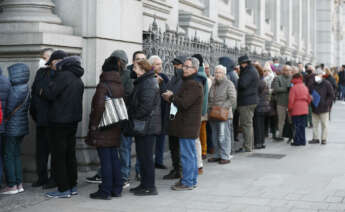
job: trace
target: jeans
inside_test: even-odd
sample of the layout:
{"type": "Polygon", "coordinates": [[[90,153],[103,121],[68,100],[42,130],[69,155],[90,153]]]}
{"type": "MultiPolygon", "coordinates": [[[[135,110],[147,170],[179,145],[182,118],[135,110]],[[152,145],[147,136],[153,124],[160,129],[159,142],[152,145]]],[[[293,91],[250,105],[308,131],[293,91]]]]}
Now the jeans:
{"type": "Polygon", "coordinates": [[[212,130],[212,134],[213,138],[212,139],[214,143],[213,144],[215,152],[214,157],[215,158],[219,158],[225,160],[230,160],[231,158],[231,148],[232,138],[231,134],[230,127],[232,120],[227,120],[229,121],[211,121],[210,123],[212,130]]]}
{"type": "Polygon", "coordinates": [[[122,185],[123,185],[120,167],[119,153],[118,148],[110,147],[106,147],[108,148],[97,148],[98,153],[100,160],[101,167],[102,183],[99,188],[100,190],[110,196],[113,194],[119,195],[122,191],[122,185]]]}
{"type": "Polygon", "coordinates": [[[254,139],[253,124],[253,118],[256,105],[249,105],[245,106],[242,106],[238,107],[239,112],[240,116],[239,115],[240,126],[243,130],[244,142],[244,147],[246,151],[250,151],[251,152],[253,148],[254,139]]]}
{"type": "Polygon", "coordinates": [[[50,152],[49,137],[50,129],[47,127],[37,127],[36,130],[36,168],[39,182],[46,183],[48,180],[48,161],[50,152]]]}
{"type": "Polygon", "coordinates": [[[195,139],[189,139],[181,138],[179,139],[180,147],[180,153],[182,169],[182,174],[181,183],[186,186],[191,187],[197,184],[198,171],[197,158],[195,139]]]}
{"type": "Polygon", "coordinates": [[[166,135],[162,134],[161,135],[155,136],[156,140],[155,153],[155,163],[161,165],[163,165],[164,153],[165,145],[165,141],[166,135]]]}
{"type": "Polygon", "coordinates": [[[140,164],[141,186],[142,186],[147,189],[150,189],[155,188],[155,169],[153,159],[153,149],[155,137],[150,135],[146,135],[148,136],[137,136],[135,137],[136,147],[136,153],[140,164]]]}
{"type": "MultiPolygon", "coordinates": [[[[130,177],[131,163],[131,149],[133,138],[122,135],[121,136],[121,143],[119,151],[120,153],[121,170],[123,182],[124,182],[128,181],[130,177]]],[[[135,167],[136,173],[139,174],[140,172],[140,167],[138,159],[138,157],[136,163],[135,167]]]]}
{"type": "Polygon", "coordinates": [[[51,134],[50,132],[52,143],[52,160],[54,167],[53,166],[54,172],[54,178],[56,182],[59,191],[64,192],[73,188],[77,185],[77,179],[78,177],[77,170],[76,149],[75,151],[76,144],[76,140],[75,136],[77,128],[77,126],[73,125],[66,125],[64,126],[56,126],[51,128],[51,134]]]}
{"type": "Polygon", "coordinates": [[[306,128],[306,115],[302,115],[298,116],[292,116],[292,120],[294,124],[295,128],[295,131],[294,144],[301,145],[306,145],[305,126],[306,128]]]}
{"type": "Polygon", "coordinates": [[[21,153],[21,149],[20,147],[24,136],[7,136],[4,143],[4,159],[5,173],[7,181],[7,185],[10,187],[21,184],[23,182],[22,171],[21,153]]]}

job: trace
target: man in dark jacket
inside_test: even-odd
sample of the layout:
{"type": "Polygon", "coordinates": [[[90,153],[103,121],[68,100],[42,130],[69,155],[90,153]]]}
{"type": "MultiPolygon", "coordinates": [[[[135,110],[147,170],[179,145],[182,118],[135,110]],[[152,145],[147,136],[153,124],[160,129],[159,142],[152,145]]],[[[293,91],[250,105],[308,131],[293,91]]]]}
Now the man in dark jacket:
{"type": "MultiPolygon", "coordinates": [[[[164,176],[163,179],[177,179],[181,177],[181,168],[180,157],[179,142],[179,138],[175,136],[170,136],[169,134],[169,149],[170,149],[173,168],[170,172],[170,173],[164,176]]],[[[178,56],[172,61],[174,68],[174,74],[173,76],[167,85],[167,89],[173,92],[173,93],[177,93],[181,86],[183,81],[182,79],[183,73],[183,64],[186,58],[185,56],[178,56]]],[[[176,114],[171,114],[170,112],[171,108],[171,104],[168,103],[165,109],[164,115],[165,115],[164,119],[165,119],[167,123],[169,119],[174,119],[176,114]]],[[[169,126],[163,126],[163,129],[167,130],[169,126]]]]}
{"type": "Polygon", "coordinates": [[[255,109],[258,103],[258,94],[259,76],[256,70],[249,59],[247,55],[239,57],[238,62],[240,65],[240,71],[238,85],[238,108],[240,116],[240,126],[243,130],[244,140],[244,151],[251,152],[253,148],[254,139],[253,132],[253,118],[255,109]]]}
{"type": "Polygon", "coordinates": [[[235,87],[236,89],[238,85],[238,78],[239,78],[236,72],[235,71],[235,64],[233,60],[229,57],[220,57],[219,60],[219,64],[225,66],[227,69],[227,74],[226,74],[228,79],[232,81],[235,87]]]}
{"type": "MultiPolygon", "coordinates": [[[[10,82],[7,77],[6,77],[2,74],[2,70],[0,67],[0,99],[3,115],[3,120],[7,119],[6,118],[6,113],[7,101],[10,90],[10,86],[11,86],[10,82]]],[[[5,135],[5,121],[3,121],[0,125],[0,183],[1,185],[2,173],[2,169],[3,171],[2,164],[2,156],[1,158],[2,152],[2,146],[4,141],[5,135]]]]}
{"type": "Polygon", "coordinates": [[[169,135],[179,137],[180,149],[180,157],[182,168],[182,179],[172,186],[172,190],[193,190],[197,183],[198,169],[196,147],[196,140],[199,136],[201,124],[201,118],[203,99],[203,87],[197,78],[197,74],[199,67],[199,63],[198,59],[191,57],[193,58],[187,58],[183,67],[183,82],[180,88],[176,94],[169,90],[163,94],[164,99],[172,103],[176,106],[178,111],[175,118],[169,122],[169,135]]]}
{"type": "Polygon", "coordinates": [[[335,96],[334,91],[331,84],[328,80],[323,79],[324,72],[320,69],[316,74],[314,82],[310,87],[312,90],[313,101],[312,104],[312,110],[313,132],[313,139],[308,143],[313,144],[320,143],[319,125],[321,122],[321,144],[327,144],[327,136],[329,116],[330,109],[335,96]],[[319,103],[316,102],[317,96],[321,97],[319,103]]]}
{"type": "MultiPolygon", "coordinates": [[[[54,72],[50,67],[46,67],[46,66],[39,69],[36,74],[31,90],[31,96],[30,113],[33,119],[36,123],[36,169],[38,177],[38,180],[31,185],[34,187],[38,187],[43,186],[47,189],[56,187],[56,184],[53,178],[53,174],[51,171],[51,176],[48,181],[48,160],[50,152],[49,137],[50,130],[48,122],[48,116],[49,102],[45,99],[40,96],[40,90],[48,85],[54,72]]],[[[41,55],[46,57],[48,59],[44,62],[47,63],[49,59],[47,55],[52,50],[48,49],[43,51],[41,55]]],[[[50,167],[54,167],[52,163],[50,167]]],[[[53,171],[53,168],[50,169],[53,171]]]]}
{"type": "Polygon", "coordinates": [[[54,192],[49,192],[45,195],[49,197],[54,197],[65,198],[77,193],[76,189],[77,183],[77,166],[75,146],[76,146],[76,133],[78,124],[82,119],[82,103],[83,99],[84,85],[81,78],[84,73],[84,70],[81,66],[80,58],[76,56],[68,57],[66,53],[60,50],[58,50],[52,54],[47,64],[56,72],[47,86],[41,90],[40,94],[50,102],[50,105],[48,113],[48,120],[52,130],[50,134],[52,143],[52,158],[54,166],[55,180],[59,189],[54,192]]]}

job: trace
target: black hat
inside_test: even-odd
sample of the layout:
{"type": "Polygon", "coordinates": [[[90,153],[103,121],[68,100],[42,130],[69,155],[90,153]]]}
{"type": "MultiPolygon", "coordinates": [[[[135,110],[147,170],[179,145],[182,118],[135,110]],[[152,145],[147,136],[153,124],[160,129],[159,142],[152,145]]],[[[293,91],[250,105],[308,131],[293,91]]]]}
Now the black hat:
{"type": "Polygon", "coordinates": [[[56,50],[58,51],[54,51],[50,57],[47,63],[46,64],[46,65],[50,65],[53,60],[62,59],[68,56],[67,53],[61,50],[56,50]]]}
{"type": "Polygon", "coordinates": [[[238,64],[241,65],[241,64],[251,62],[251,61],[247,55],[245,55],[238,58],[238,64]]]}
{"type": "Polygon", "coordinates": [[[203,58],[201,54],[196,54],[191,57],[193,57],[197,58],[199,61],[199,65],[200,67],[203,66],[203,58]]]}
{"type": "Polygon", "coordinates": [[[183,56],[178,56],[172,60],[173,65],[177,65],[184,64],[185,61],[187,57],[183,56]]]}

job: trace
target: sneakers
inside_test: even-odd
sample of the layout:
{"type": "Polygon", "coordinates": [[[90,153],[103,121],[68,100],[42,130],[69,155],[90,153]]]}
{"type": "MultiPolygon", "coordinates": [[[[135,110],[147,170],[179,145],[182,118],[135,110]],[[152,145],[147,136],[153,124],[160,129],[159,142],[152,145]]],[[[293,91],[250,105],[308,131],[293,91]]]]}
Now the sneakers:
{"type": "Polygon", "coordinates": [[[24,189],[22,184],[21,184],[17,185],[18,194],[19,193],[25,192],[24,191],[24,189]]]}
{"type": "Polygon", "coordinates": [[[70,190],[71,195],[78,195],[77,187],[76,186],[74,187],[70,190]]]}
{"type": "Polygon", "coordinates": [[[168,180],[175,179],[179,179],[181,176],[180,172],[175,170],[171,170],[170,173],[164,176],[163,175],[163,179],[168,180]]]}
{"type": "Polygon", "coordinates": [[[143,189],[139,189],[134,192],[134,195],[139,196],[147,196],[158,195],[157,189],[155,188],[141,188],[143,189]]]}
{"type": "Polygon", "coordinates": [[[126,181],[124,181],[123,185],[123,189],[129,188],[130,186],[130,184],[128,180],[126,181]]]}
{"type": "Polygon", "coordinates": [[[106,194],[107,193],[105,193],[101,191],[96,191],[98,192],[92,193],[88,196],[92,199],[105,200],[111,200],[111,196],[106,194]]]}
{"type": "Polygon", "coordinates": [[[102,182],[102,181],[101,177],[97,174],[92,177],[90,177],[86,178],[86,182],[91,183],[101,184],[102,182]]]}
{"type": "Polygon", "coordinates": [[[46,193],[46,196],[50,198],[69,198],[71,197],[71,193],[70,190],[68,190],[64,192],[57,191],[51,192],[46,193]]]}
{"type": "Polygon", "coordinates": [[[318,139],[313,139],[307,142],[310,144],[319,144],[320,142],[320,140],[318,139]]]}
{"type": "Polygon", "coordinates": [[[19,192],[17,186],[14,186],[10,187],[8,186],[4,188],[0,193],[0,194],[5,195],[11,195],[18,194],[19,192]]]}
{"type": "Polygon", "coordinates": [[[183,191],[192,190],[196,187],[192,186],[187,186],[183,184],[179,181],[179,183],[178,181],[175,185],[171,186],[171,189],[177,191],[183,191]]]}

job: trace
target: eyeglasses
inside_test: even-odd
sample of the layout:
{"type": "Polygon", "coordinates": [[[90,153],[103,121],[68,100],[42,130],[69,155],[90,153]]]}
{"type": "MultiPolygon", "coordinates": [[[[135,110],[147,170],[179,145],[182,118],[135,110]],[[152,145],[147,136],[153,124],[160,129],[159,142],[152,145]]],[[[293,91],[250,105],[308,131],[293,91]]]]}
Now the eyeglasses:
{"type": "Polygon", "coordinates": [[[195,67],[191,66],[183,65],[183,69],[190,69],[195,67]]]}

